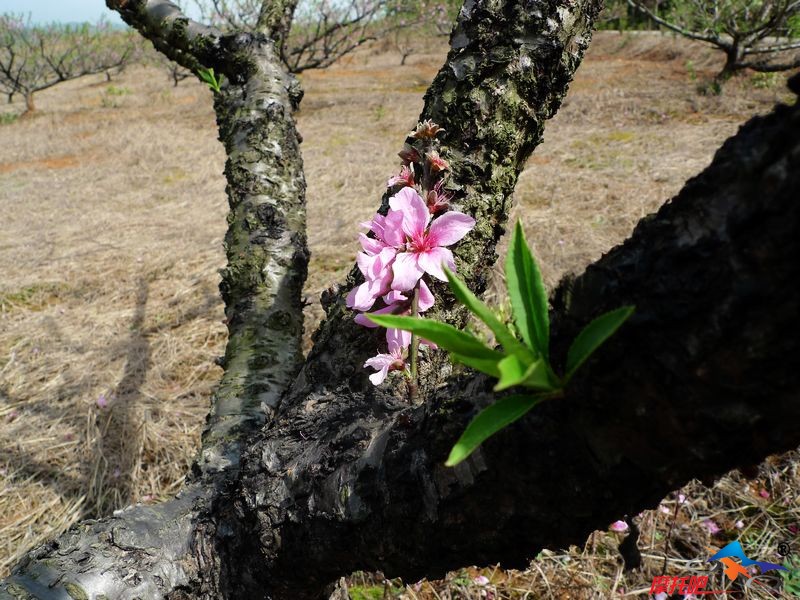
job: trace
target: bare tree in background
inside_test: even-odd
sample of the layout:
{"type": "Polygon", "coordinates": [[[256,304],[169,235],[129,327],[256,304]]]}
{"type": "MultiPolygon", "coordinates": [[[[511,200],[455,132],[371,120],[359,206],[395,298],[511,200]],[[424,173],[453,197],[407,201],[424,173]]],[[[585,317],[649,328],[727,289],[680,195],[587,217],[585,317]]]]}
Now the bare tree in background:
{"type": "Polygon", "coordinates": [[[673,0],[664,4],[665,10],[652,9],[639,0],[627,0],[629,5],[647,16],[655,23],[688,38],[709,44],[723,52],[726,57],[724,65],[714,80],[716,90],[736,72],[746,69],[762,72],[778,72],[800,67],[800,0],[673,0]]]}
{"type": "MultiPolygon", "coordinates": [[[[107,0],[107,4],[169,57],[195,72],[200,65],[225,77],[213,99],[220,139],[225,148],[229,214],[221,285],[229,336],[220,384],[215,393],[199,453],[180,494],[161,505],[129,507],[105,519],[80,523],[61,537],[30,552],[0,586],[0,599],[319,599],[340,576],[362,569],[417,580],[469,564],[523,566],[543,547],[565,547],[626,514],[637,514],[692,478],[708,479],[800,444],[796,322],[800,307],[800,202],[800,106],[777,106],[771,114],[752,119],[718,151],[711,165],[657,212],[641,220],[629,239],[575,277],[562,281],[551,297],[551,359],[560,368],[575,334],[595,316],[620,305],[636,305],[635,315],[573,381],[560,399],[542,405],[480,447],[468,460],[452,470],[442,463],[471,417],[499,398],[486,376],[453,367],[442,352],[432,352],[421,366],[413,403],[402,376],[373,387],[363,366],[382,342],[383,334],[357,325],[345,302],[347,290],[364,281],[358,269],[321,299],[327,315],[306,358],[302,355],[303,311],[302,290],[308,266],[303,165],[294,115],[303,93],[281,56],[296,4],[293,0],[263,0],[257,29],[229,33],[191,20],[168,0],[107,0]]],[[[556,112],[586,48],[602,3],[596,0],[469,2],[461,9],[446,60],[427,91],[420,119],[439,123],[442,157],[449,162],[451,200],[478,223],[455,249],[459,272],[478,295],[485,290],[520,172],[542,138],[545,122],[556,112]]],[[[426,315],[463,328],[466,314],[444,287],[435,287],[436,304],[426,315]]],[[[332,190],[330,211],[342,199],[332,190]]],[[[388,191],[379,208],[388,211],[388,191]]]]}
{"type": "Polygon", "coordinates": [[[111,32],[106,22],[95,25],[32,25],[29,18],[6,14],[0,16],[0,84],[10,101],[15,93],[24,95],[27,115],[35,110],[34,94],[65,81],[122,67],[133,59],[135,48],[132,32],[111,32]]]}
{"type": "MultiPolygon", "coordinates": [[[[385,36],[393,30],[413,23],[401,24],[401,19],[394,18],[401,10],[401,4],[396,0],[308,0],[299,4],[291,19],[291,26],[279,42],[278,53],[286,68],[292,73],[297,73],[310,69],[327,67],[366,43],[385,36]]],[[[206,21],[218,27],[223,31],[260,31],[271,16],[269,7],[261,0],[190,0],[206,21]]]]}

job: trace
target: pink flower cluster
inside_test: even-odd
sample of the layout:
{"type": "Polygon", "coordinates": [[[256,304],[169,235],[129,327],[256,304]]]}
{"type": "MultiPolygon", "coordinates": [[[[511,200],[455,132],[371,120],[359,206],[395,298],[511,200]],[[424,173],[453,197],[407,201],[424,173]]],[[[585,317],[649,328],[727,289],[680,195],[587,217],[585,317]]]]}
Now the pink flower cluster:
{"type": "MultiPolygon", "coordinates": [[[[370,231],[359,235],[362,250],[357,257],[357,264],[366,281],[348,293],[346,301],[348,307],[361,313],[355,317],[356,322],[367,327],[378,327],[365,316],[371,314],[411,314],[413,299],[417,298],[417,313],[423,313],[433,306],[434,298],[425,280],[426,275],[445,282],[444,266],[455,271],[454,255],[447,247],[461,240],[476,224],[473,218],[456,210],[434,216],[449,204],[450,196],[442,192],[441,179],[432,185],[424,200],[417,190],[412,164],[405,164],[399,176],[389,179],[388,186],[401,188],[389,201],[389,210],[386,215],[376,214],[371,221],[361,224],[370,231]]],[[[382,383],[390,371],[405,369],[406,352],[411,342],[411,333],[390,329],[386,333],[388,353],[382,353],[366,361],[365,366],[377,370],[369,379],[376,385],[382,383]]],[[[446,165],[444,161],[436,155],[437,160],[446,165]]]]}

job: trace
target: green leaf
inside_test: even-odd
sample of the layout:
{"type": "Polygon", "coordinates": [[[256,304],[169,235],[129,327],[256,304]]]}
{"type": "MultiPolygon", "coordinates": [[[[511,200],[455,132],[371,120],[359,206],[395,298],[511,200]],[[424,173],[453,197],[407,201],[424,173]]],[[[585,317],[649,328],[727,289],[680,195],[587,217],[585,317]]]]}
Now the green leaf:
{"type": "Polygon", "coordinates": [[[541,391],[552,391],[557,388],[551,383],[546,363],[542,358],[529,362],[525,362],[516,355],[509,355],[497,364],[500,375],[499,380],[493,390],[500,391],[519,385],[534,388],[541,391]]]}
{"type": "Polygon", "coordinates": [[[545,358],[549,360],[549,319],[547,294],[539,270],[527,244],[520,221],[518,221],[513,232],[508,251],[506,265],[506,275],[507,287],[516,324],[523,338],[529,347],[545,358]]]}
{"type": "Polygon", "coordinates": [[[499,353],[497,358],[471,358],[451,352],[450,355],[451,360],[455,361],[496,378],[500,378],[500,372],[498,368],[498,363],[502,360],[503,355],[499,353]]]}
{"type": "Polygon", "coordinates": [[[199,68],[198,73],[203,81],[210,84],[212,80],[209,72],[210,71],[203,68],[199,68]]]}
{"type": "Polygon", "coordinates": [[[383,315],[368,315],[369,319],[380,326],[388,328],[395,328],[410,331],[422,338],[436,344],[447,351],[467,358],[486,359],[499,361],[504,355],[488,347],[477,338],[450,325],[429,319],[405,316],[383,315]]]}
{"type": "Polygon", "coordinates": [[[445,267],[445,273],[455,297],[483,322],[487,325],[494,334],[497,341],[508,353],[519,354],[533,359],[531,353],[497,317],[491,309],[471,292],[464,282],[458,278],[455,274],[445,267]]]}
{"type": "Polygon", "coordinates": [[[520,384],[524,379],[529,364],[524,363],[517,355],[509,355],[499,362],[497,366],[500,373],[499,381],[494,388],[495,391],[501,391],[513,386],[520,384]]]}
{"type": "Polygon", "coordinates": [[[221,73],[218,79],[216,76],[213,67],[208,68],[200,67],[197,72],[200,77],[213,91],[217,92],[221,91],[220,85],[222,81],[222,77],[221,73]]]}
{"type": "Polygon", "coordinates": [[[446,462],[446,466],[455,466],[465,459],[484,441],[492,435],[520,418],[543,399],[541,396],[529,396],[513,395],[501,399],[482,411],[473,419],[452,449],[446,462]]]}
{"type": "Polygon", "coordinates": [[[588,324],[579,334],[572,343],[568,351],[564,384],[570,379],[578,368],[588,359],[590,355],[612,335],[633,313],[635,308],[631,306],[624,306],[601,315],[588,324]]]}

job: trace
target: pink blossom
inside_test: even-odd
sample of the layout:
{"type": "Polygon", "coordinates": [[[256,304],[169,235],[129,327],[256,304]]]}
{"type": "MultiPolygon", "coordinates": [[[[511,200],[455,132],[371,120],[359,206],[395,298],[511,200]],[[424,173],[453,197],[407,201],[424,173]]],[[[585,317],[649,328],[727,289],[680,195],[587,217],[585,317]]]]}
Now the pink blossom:
{"type": "Polygon", "coordinates": [[[765,489],[761,489],[759,492],[759,494],[762,498],[767,499],[770,497],[770,493],[765,489]]]}
{"type": "Polygon", "coordinates": [[[108,405],[108,400],[105,394],[101,393],[98,397],[96,401],[97,406],[102,409],[107,407],[108,405]]]}
{"type": "Polygon", "coordinates": [[[402,186],[407,186],[412,187],[415,185],[415,181],[413,172],[408,166],[403,165],[399,174],[390,178],[387,182],[387,187],[402,186]]]}
{"type": "Polygon", "coordinates": [[[452,198],[451,194],[443,191],[443,184],[444,180],[442,179],[435,184],[434,189],[429,191],[426,196],[426,203],[432,216],[449,208],[449,203],[452,198]]]}
{"type": "MultiPolygon", "coordinates": [[[[370,328],[379,327],[366,317],[372,314],[388,314],[405,315],[410,314],[411,308],[411,299],[401,292],[396,290],[392,290],[385,294],[382,298],[386,306],[373,312],[360,314],[355,317],[355,322],[363,326],[370,328]]],[[[424,281],[420,281],[418,311],[420,313],[425,312],[433,306],[435,300],[429,288],[424,281]]]]}
{"type": "Polygon", "coordinates": [[[611,530],[617,532],[624,532],[628,530],[629,526],[625,521],[619,520],[611,524],[610,527],[611,530]]]}
{"type": "Polygon", "coordinates": [[[476,585],[480,586],[484,586],[489,585],[490,581],[487,577],[483,575],[479,575],[474,578],[473,581],[476,585]]]}
{"type": "Polygon", "coordinates": [[[373,305],[376,299],[390,290],[392,279],[392,266],[398,251],[405,243],[405,237],[402,230],[403,214],[392,210],[385,216],[376,214],[371,221],[361,225],[369,228],[375,237],[370,237],[364,234],[360,234],[360,240],[363,251],[357,255],[357,264],[365,279],[364,283],[351,290],[346,299],[346,305],[350,308],[361,311],[369,310],[373,305]]]}
{"type": "Polygon", "coordinates": [[[406,251],[398,253],[394,258],[392,289],[400,291],[412,290],[425,272],[441,280],[446,280],[442,265],[454,270],[455,264],[452,252],[445,247],[460,241],[475,225],[475,219],[457,211],[450,211],[430,222],[430,214],[425,203],[416,191],[407,187],[390,199],[390,208],[403,214],[402,229],[407,237],[406,251]]]}
{"type": "MultiPolygon", "coordinates": [[[[369,313],[363,313],[356,316],[354,320],[358,324],[370,328],[379,327],[367,317],[371,315],[389,314],[402,315],[410,315],[412,300],[401,292],[392,290],[381,298],[387,306],[369,313]]],[[[433,295],[424,280],[420,280],[419,285],[418,313],[422,313],[430,309],[434,304],[435,300],[433,295]]],[[[387,333],[387,342],[391,335],[399,335],[402,339],[401,346],[406,347],[410,344],[411,332],[388,328],[387,333]]],[[[426,345],[434,346],[432,343],[422,340],[426,345]]]]}
{"type": "Polygon", "coordinates": [[[439,155],[436,151],[429,151],[426,155],[431,171],[436,172],[447,170],[449,168],[449,164],[443,159],[439,155]]]}
{"type": "Polygon", "coordinates": [[[389,353],[387,354],[382,353],[369,359],[365,362],[364,366],[373,368],[377,372],[369,376],[370,381],[376,386],[381,384],[386,378],[390,371],[405,369],[405,360],[403,354],[405,347],[402,343],[402,336],[392,335],[388,335],[391,330],[387,330],[387,337],[389,353]]]}
{"type": "Polygon", "coordinates": [[[681,493],[682,494],[678,494],[678,504],[682,504],[686,502],[686,497],[685,495],[681,493]]]}
{"type": "Polygon", "coordinates": [[[667,507],[663,505],[660,505],[659,510],[661,512],[668,515],[671,514],[672,511],[667,507]]]}
{"type": "Polygon", "coordinates": [[[721,529],[712,519],[707,519],[702,522],[702,524],[708,531],[711,535],[715,535],[719,533],[721,529]]]}
{"type": "Polygon", "coordinates": [[[735,527],[738,529],[743,529],[744,527],[744,522],[741,520],[737,520],[735,523],[735,527]]]}
{"type": "Polygon", "coordinates": [[[363,251],[357,255],[357,264],[365,279],[364,283],[351,290],[346,299],[346,305],[350,308],[362,311],[369,310],[373,305],[376,299],[390,290],[392,279],[392,264],[395,259],[395,249],[386,247],[379,254],[372,256],[363,251]]]}

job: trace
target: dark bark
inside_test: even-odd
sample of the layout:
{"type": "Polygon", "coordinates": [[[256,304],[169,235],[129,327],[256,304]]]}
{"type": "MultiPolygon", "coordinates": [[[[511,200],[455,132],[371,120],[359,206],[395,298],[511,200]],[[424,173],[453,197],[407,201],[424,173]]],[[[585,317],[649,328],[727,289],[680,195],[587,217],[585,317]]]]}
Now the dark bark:
{"type": "Polygon", "coordinates": [[[257,584],[280,598],[313,598],[337,575],[358,569],[381,570],[388,576],[435,577],[464,564],[523,565],[542,548],[581,543],[592,530],[655,505],[669,492],[694,477],[709,479],[800,444],[797,359],[799,345],[793,326],[800,304],[796,282],[800,276],[797,199],[800,188],[800,108],[794,106],[751,121],[718,152],[712,165],[656,214],[644,220],[626,243],[610,252],[574,281],[563,282],[554,296],[555,356],[562,356],[578,329],[600,312],[625,304],[636,304],[637,313],[570,387],[565,398],[537,407],[527,418],[481,448],[467,463],[451,471],[442,465],[452,443],[474,413],[491,401],[490,385],[483,378],[457,372],[416,406],[364,384],[358,372],[330,387],[335,373],[305,368],[302,394],[294,390],[275,422],[247,450],[241,483],[217,514],[221,522],[234,529],[229,552],[252,559],[246,571],[266,575],[257,584]]]}
{"type": "MultiPolygon", "coordinates": [[[[326,299],[328,317],[307,360],[300,370],[301,305],[299,297],[306,266],[302,165],[290,107],[300,99],[294,81],[282,70],[272,43],[260,35],[225,36],[190,22],[167,0],[127,0],[120,12],[126,20],[176,53],[226,74],[228,82],[215,100],[221,139],[229,156],[226,171],[231,209],[222,287],[230,333],[223,376],[194,471],[179,498],[156,507],[133,507],[110,519],[83,523],[59,539],[33,551],[0,586],[0,598],[317,598],[336,577],[362,567],[417,579],[470,563],[522,565],[541,547],[561,547],[622,516],[654,505],[668,492],[692,477],[710,477],[800,443],[796,376],[797,339],[791,326],[800,306],[796,198],[800,189],[800,109],[783,107],[748,124],[718,152],[713,164],[656,215],[645,219],[626,243],[609,253],[575,280],[562,283],[553,298],[555,357],[561,356],[579,327],[602,310],[636,303],[636,315],[571,384],[565,398],[546,404],[484,446],[456,470],[441,466],[448,449],[475,412],[493,400],[489,380],[452,367],[440,352],[425,363],[417,404],[409,406],[403,383],[374,389],[359,365],[378,348],[377,334],[355,326],[339,292],[326,299]]],[[[594,2],[560,4],[519,0],[489,7],[468,1],[451,39],[453,48],[426,96],[423,115],[445,126],[443,154],[453,166],[449,185],[461,209],[475,216],[479,224],[457,251],[459,269],[473,289],[482,292],[520,170],[542,135],[543,122],[555,112],[588,41],[588,30],[600,6],[594,2]]],[[[436,317],[461,324],[466,317],[441,288],[436,317]]]]}

